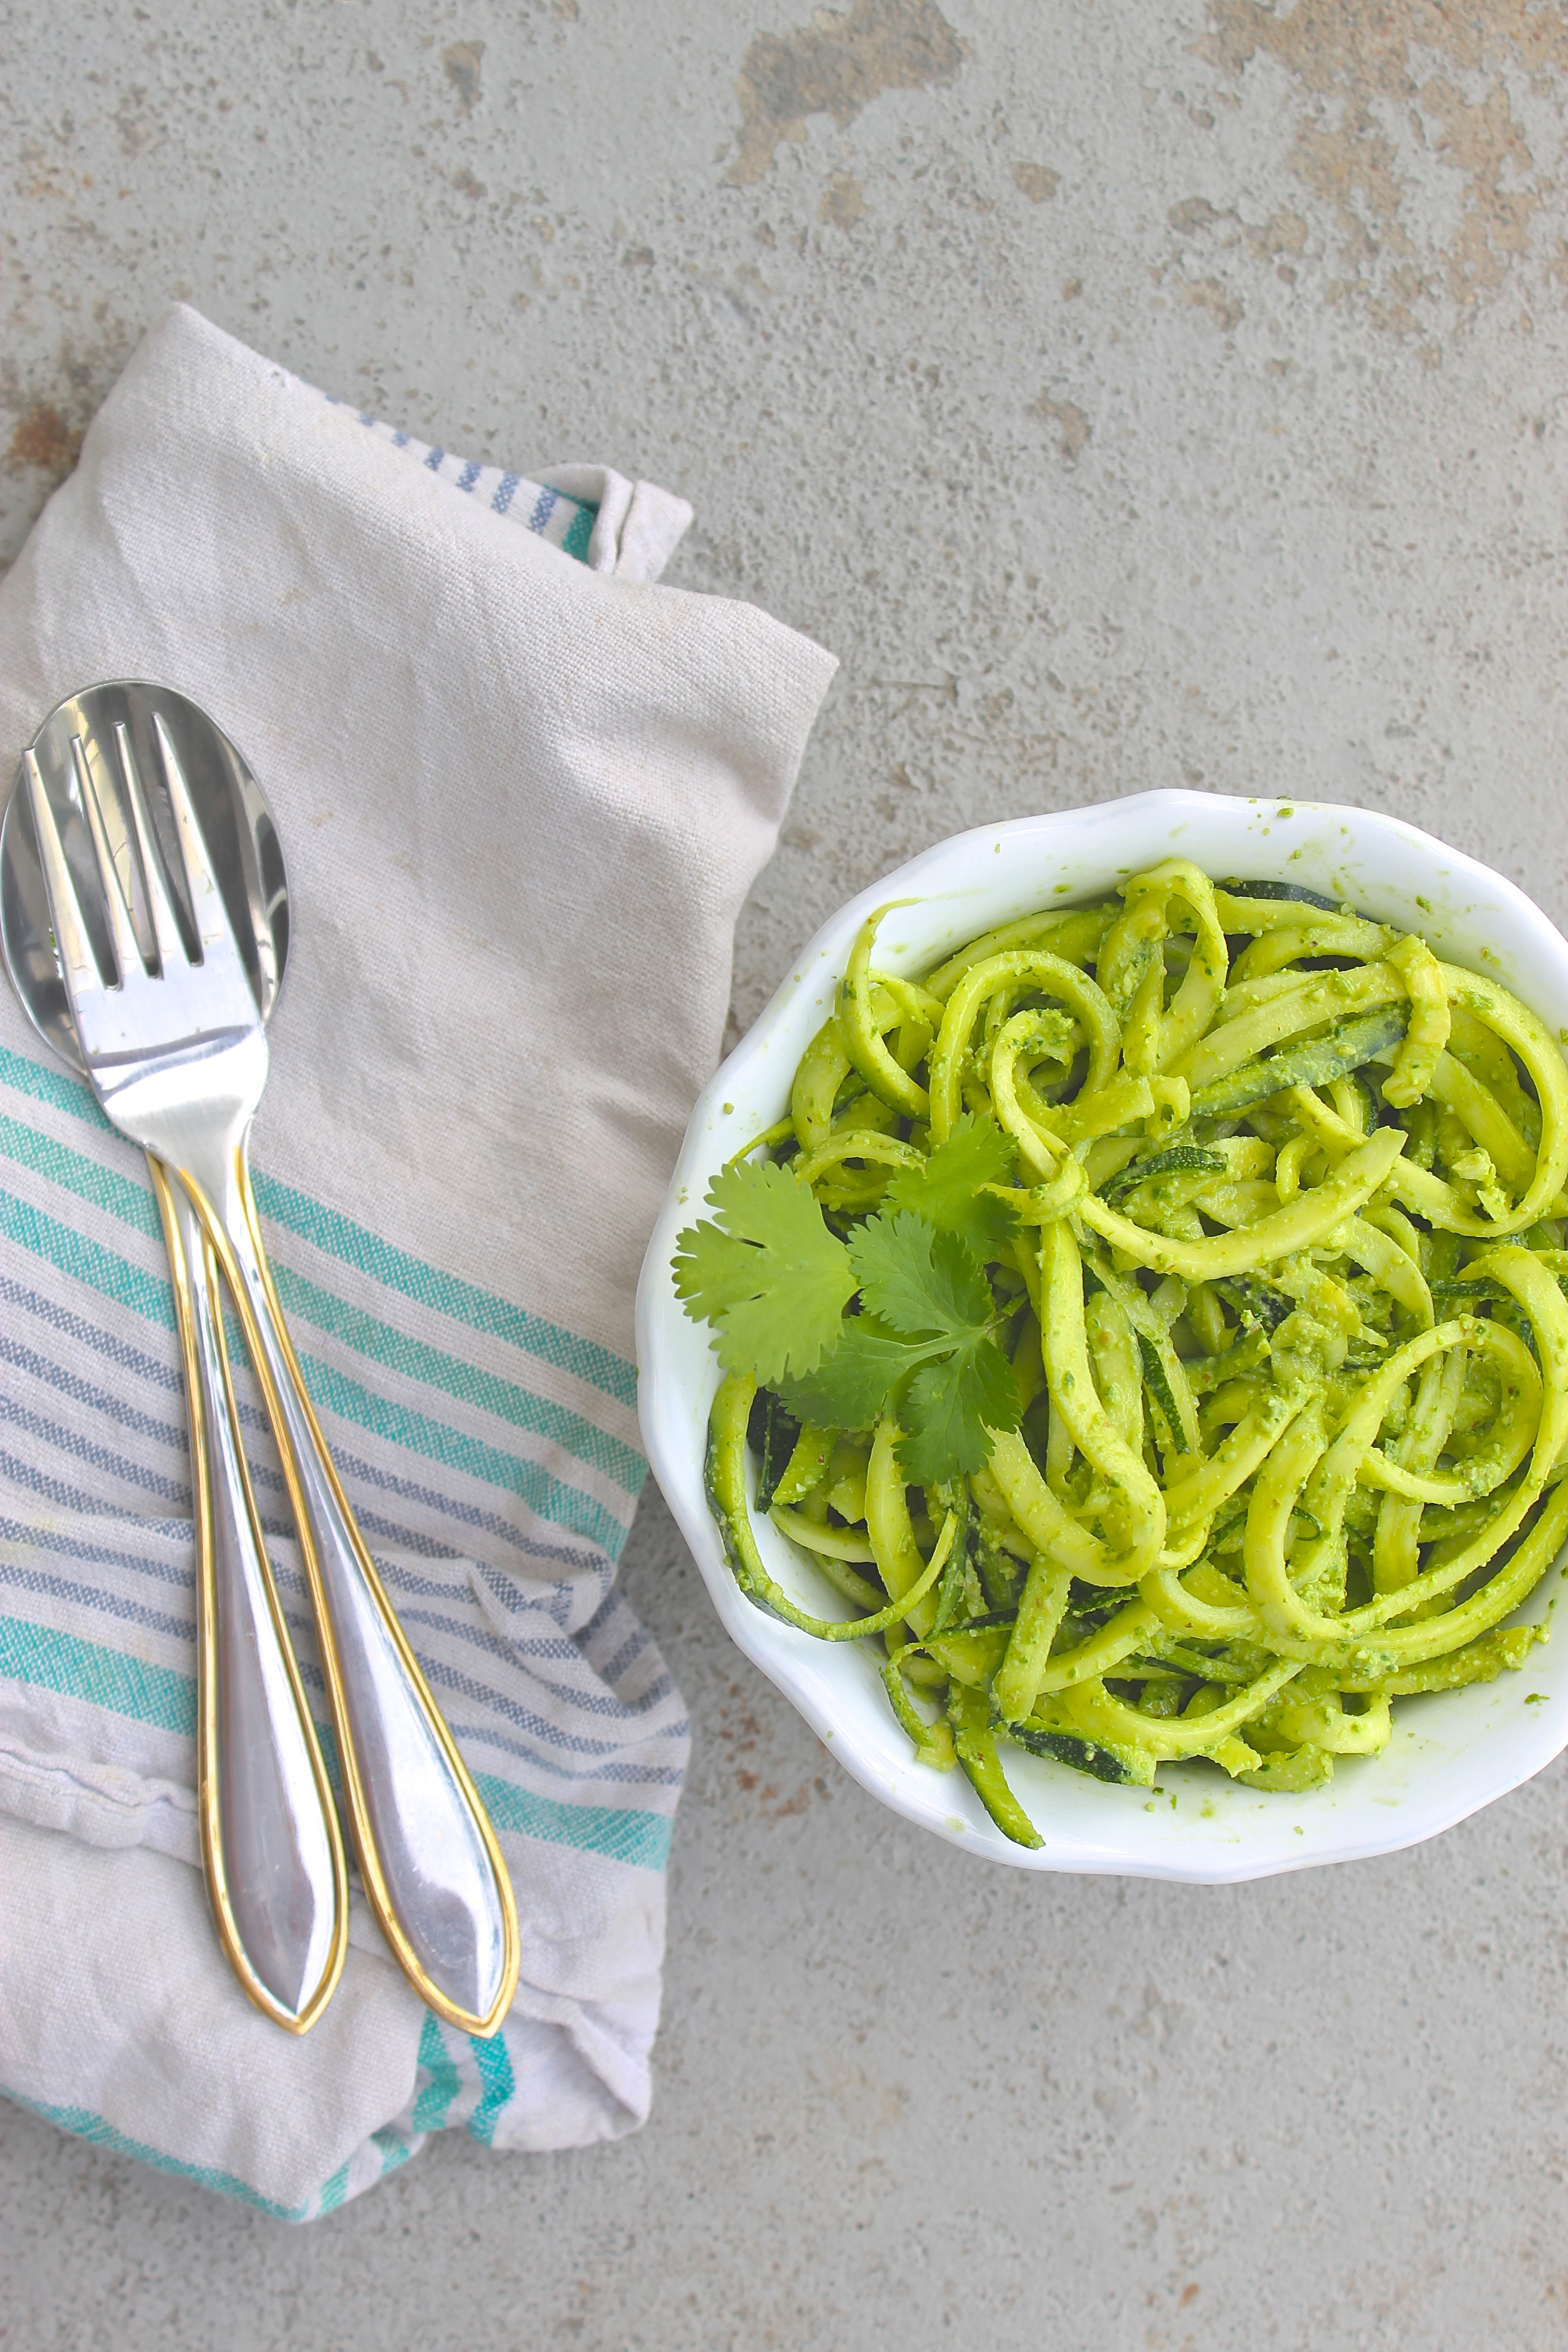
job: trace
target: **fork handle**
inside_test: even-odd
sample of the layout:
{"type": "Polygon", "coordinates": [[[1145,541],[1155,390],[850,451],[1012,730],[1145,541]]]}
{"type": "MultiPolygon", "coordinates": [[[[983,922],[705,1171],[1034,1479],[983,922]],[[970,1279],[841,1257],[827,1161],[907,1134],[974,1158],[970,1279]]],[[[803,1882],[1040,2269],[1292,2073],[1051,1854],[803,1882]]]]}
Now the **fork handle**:
{"type": "Polygon", "coordinates": [[[303,2034],[319,2017],[337,1985],[346,1952],[348,1904],[342,1842],[310,1712],[274,1588],[236,1418],[211,1250],[190,1199],[152,1155],[149,1165],[164,1224],[185,1378],[192,1462],[193,1513],[197,1535],[198,1814],[206,1881],[221,1942],[242,1988],[257,2008],[290,2032],[303,2034]]]}
{"type": "Polygon", "coordinates": [[[384,1590],[342,1487],[306,1390],[267,1264],[243,1144],[219,1167],[179,1171],[235,1297],[282,1460],[315,1611],[322,1667],[338,1741],[344,1801],[367,1898],[395,1956],[416,1991],[437,2014],[467,2032],[484,2035],[496,2030],[516,1990],[520,1947],[512,1888],[488,1815],[384,1590]]]}

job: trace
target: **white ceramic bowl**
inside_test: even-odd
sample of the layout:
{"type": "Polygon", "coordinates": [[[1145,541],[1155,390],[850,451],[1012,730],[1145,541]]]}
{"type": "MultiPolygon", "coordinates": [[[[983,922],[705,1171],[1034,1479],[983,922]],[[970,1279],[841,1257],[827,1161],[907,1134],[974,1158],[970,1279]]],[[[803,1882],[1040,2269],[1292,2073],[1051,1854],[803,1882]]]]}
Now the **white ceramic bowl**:
{"type": "MultiPolygon", "coordinates": [[[[720,1375],[706,1328],[690,1321],[676,1298],[668,1269],[678,1231],[699,1215],[710,1179],[738,1147],[784,1114],[796,1061],[828,1012],[856,931],[871,909],[897,898],[915,901],[887,919],[877,941],[877,963],[895,972],[923,969],[970,938],[1034,909],[1104,897],[1127,875],[1178,854],[1213,876],[1287,878],[1428,937],[1450,961],[1495,973],[1568,1037],[1568,943],[1516,887],[1405,823],[1355,808],[1157,792],[1122,801],[984,827],[936,845],[839,910],[803,951],[794,971],[697,1104],[642,1274],[637,1307],[640,1412],[647,1451],[727,1629],[861,1784],[903,1817],[981,1855],[1026,1869],[1118,1874],[1216,1884],[1394,1851],[1434,1835],[1519,1785],[1568,1746],[1568,1640],[1537,1647],[1524,1669],[1477,1688],[1399,1701],[1392,1743],[1378,1758],[1339,1759],[1331,1783],[1300,1796],[1263,1795],[1202,1766],[1165,1768],[1160,1792],[1100,1783],[1056,1762],[1006,1750],[1006,1773],[1046,1841],[1032,1853],[1004,1839],[958,1772],[942,1775],[914,1761],[864,1644],[824,1644],[768,1615],[742,1596],[726,1562],[703,1491],[704,1427],[720,1375]]],[[[845,1605],[765,1520],[756,1533],[773,1575],[809,1609],[842,1616],[845,1605]]],[[[1554,1604],[1565,1570],[1558,1564],[1520,1614],[1537,1619],[1554,1604]]]]}

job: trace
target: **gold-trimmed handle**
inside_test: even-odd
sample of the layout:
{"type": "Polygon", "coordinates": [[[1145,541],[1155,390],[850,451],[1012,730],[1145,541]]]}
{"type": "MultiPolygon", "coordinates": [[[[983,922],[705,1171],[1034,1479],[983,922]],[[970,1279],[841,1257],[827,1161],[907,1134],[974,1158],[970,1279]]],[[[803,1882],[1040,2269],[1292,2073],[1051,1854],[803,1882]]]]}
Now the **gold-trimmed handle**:
{"type": "Polygon", "coordinates": [[[345,1808],[367,1898],[398,1963],[418,1994],[437,2014],[464,2032],[484,2037],[497,2030],[515,1992],[520,1959],[518,1923],[510,1883],[491,1823],[370,1559],[310,1402],[271,1280],[242,1147],[220,1180],[182,1169],[180,1174],[234,1297],[279,1447],[315,1610],[322,1669],[336,1732],[345,1808]]]}
{"type": "Polygon", "coordinates": [[[186,1390],[197,1556],[197,1780],[199,1828],[207,1887],[220,1941],[243,1990],[257,2008],[291,2033],[305,2033],[321,2015],[339,1982],[346,1953],[348,1910],[346,1870],[342,1837],[310,1714],[273,1583],[236,1416],[213,1256],[194,1206],[156,1158],[148,1157],[167,1243],[186,1390]]]}

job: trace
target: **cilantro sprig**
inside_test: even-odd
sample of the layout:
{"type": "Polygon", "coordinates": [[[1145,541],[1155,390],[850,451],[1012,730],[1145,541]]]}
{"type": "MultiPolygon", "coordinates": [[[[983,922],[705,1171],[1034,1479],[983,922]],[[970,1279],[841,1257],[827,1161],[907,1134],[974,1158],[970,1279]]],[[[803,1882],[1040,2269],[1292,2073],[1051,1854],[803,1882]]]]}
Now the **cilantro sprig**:
{"type": "Polygon", "coordinates": [[[999,1131],[966,1115],[921,1171],[904,1171],[889,1189],[889,1204],[839,1241],[810,1192],[779,1165],[734,1162],[714,1178],[707,1201],[718,1214],[679,1234],[673,1266],[676,1288],[689,1315],[712,1326],[714,1348],[727,1370],[749,1373],[777,1391],[798,1419],[846,1430],[863,1429],[890,1412],[903,1430],[899,1456],[907,1479],[921,1486],[979,1469],[991,1454],[991,1434],[1017,1427],[1022,1401],[1016,1377],[995,1336],[1001,1318],[983,1262],[1016,1224],[1006,1202],[978,1188],[1005,1180],[1012,1149],[999,1131]]]}

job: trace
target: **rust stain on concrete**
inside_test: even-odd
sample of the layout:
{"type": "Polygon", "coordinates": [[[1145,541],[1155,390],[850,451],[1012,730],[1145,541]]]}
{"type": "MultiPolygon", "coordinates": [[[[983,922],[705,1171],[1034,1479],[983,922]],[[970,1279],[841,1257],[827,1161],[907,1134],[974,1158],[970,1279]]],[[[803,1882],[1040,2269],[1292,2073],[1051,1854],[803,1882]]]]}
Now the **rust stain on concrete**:
{"type": "Polygon", "coordinates": [[[1247,228],[1245,234],[1254,252],[1266,259],[1287,256],[1299,257],[1306,250],[1310,226],[1305,217],[1289,206],[1278,210],[1255,228],[1247,228]]]}
{"type": "Polygon", "coordinates": [[[481,40],[460,40],[447,47],[442,53],[442,63],[447,79],[456,92],[465,112],[470,112],[480,96],[483,55],[486,44],[481,40]]]}
{"type": "Polygon", "coordinates": [[[969,51],[933,0],[855,0],[846,13],[818,8],[808,25],[784,35],[760,34],[746,51],[737,86],[742,110],[739,152],[724,177],[727,184],[752,185],[765,176],[782,140],[802,141],[807,118],[826,113],[841,131],[876,97],[888,90],[934,87],[954,81],[969,51]]]}
{"type": "Polygon", "coordinates": [[[824,224],[836,226],[846,232],[851,231],[867,214],[863,185],[859,181],[846,173],[837,173],[831,179],[819,205],[818,218],[824,224]]]}
{"type": "Polygon", "coordinates": [[[37,470],[58,480],[69,472],[76,463],[82,437],[81,432],[68,426],[56,406],[41,402],[26,409],[16,421],[5,456],[6,467],[12,471],[37,470]]]}
{"type": "Polygon", "coordinates": [[[1060,184],[1060,175],[1050,167],[1038,163],[1016,162],[1013,165],[1013,176],[1016,185],[1029,202],[1037,205],[1056,196],[1060,184]]]}
{"type": "Polygon", "coordinates": [[[1076,462],[1092,435],[1092,426],[1084,410],[1074,403],[1058,400],[1042,392],[1038,399],[1028,405],[1026,413],[1059,428],[1059,452],[1068,462],[1076,462]]]}
{"type": "Polygon", "coordinates": [[[1180,234],[1190,236],[1217,226],[1232,215],[1219,211],[1203,196],[1193,196],[1170,207],[1167,215],[1168,224],[1180,234]]]}
{"type": "Polygon", "coordinates": [[[1553,183],[1531,152],[1504,78],[1506,68],[1529,73],[1535,87],[1568,72],[1568,12],[1531,0],[1488,0],[1485,8],[1447,0],[1300,0],[1286,13],[1252,0],[1209,0],[1209,31],[1194,47],[1226,75],[1238,81],[1260,57],[1272,59],[1293,78],[1305,102],[1289,157],[1289,168],[1332,216],[1342,274],[1325,289],[1331,301],[1355,300],[1379,324],[1400,335],[1430,331],[1432,302],[1446,296],[1464,317],[1500,287],[1529,250],[1534,217],[1556,199],[1553,183]],[[1462,206],[1458,226],[1449,235],[1427,234],[1408,200],[1412,182],[1401,154],[1432,156],[1462,177],[1462,206]]]}
{"type": "Polygon", "coordinates": [[[1244,304],[1215,278],[1205,277],[1195,280],[1182,279],[1178,281],[1182,297],[1189,306],[1202,310],[1222,331],[1232,331],[1244,315],[1244,304]]]}

